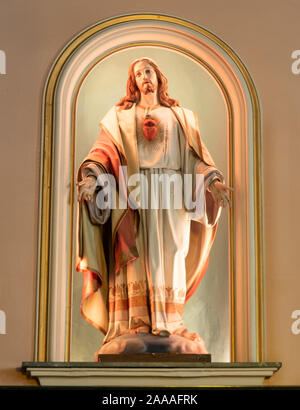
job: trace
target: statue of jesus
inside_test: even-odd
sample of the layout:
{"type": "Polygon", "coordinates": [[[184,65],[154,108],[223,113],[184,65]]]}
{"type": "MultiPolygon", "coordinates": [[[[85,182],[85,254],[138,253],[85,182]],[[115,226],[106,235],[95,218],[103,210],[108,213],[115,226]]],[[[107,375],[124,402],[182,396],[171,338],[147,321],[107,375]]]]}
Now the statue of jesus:
{"type": "Polygon", "coordinates": [[[206,353],[205,341],[196,333],[191,333],[185,328],[182,317],[185,303],[194,293],[207,268],[210,250],[214,240],[222,207],[231,205],[230,196],[231,188],[225,184],[222,174],[216,167],[200,136],[196,114],[189,109],[181,107],[178,101],[169,96],[166,77],[152,59],[144,57],[134,61],[130,64],[127,85],[127,95],[111,108],[100,123],[101,132],[78,171],[77,181],[78,187],[77,268],[84,276],[81,310],[83,317],[106,335],[100,353],[146,352],[145,344],[137,342],[147,337],[159,344],[169,346],[166,351],[206,353]],[[179,206],[173,199],[184,191],[190,197],[179,206]],[[191,192],[181,183],[187,175],[192,176],[191,192]],[[165,191],[161,185],[167,180],[172,182],[165,191]],[[107,175],[113,177],[114,183],[108,183],[107,175]],[[118,206],[112,206],[112,198],[117,199],[118,206]],[[172,200],[165,201],[167,193],[172,200]],[[193,204],[195,208],[190,208],[186,203],[193,204]],[[203,201],[199,208],[197,201],[203,201]]]}

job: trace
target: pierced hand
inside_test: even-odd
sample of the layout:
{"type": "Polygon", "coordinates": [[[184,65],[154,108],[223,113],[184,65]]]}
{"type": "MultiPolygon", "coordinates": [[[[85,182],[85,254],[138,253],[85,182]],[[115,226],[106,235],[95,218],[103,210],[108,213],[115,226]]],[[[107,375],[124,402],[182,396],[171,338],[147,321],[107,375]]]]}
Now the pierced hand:
{"type": "Polygon", "coordinates": [[[79,190],[78,201],[85,200],[93,201],[93,196],[95,192],[97,185],[97,181],[95,177],[91,176],[85,178],[77,184],[79,190]]]}
{"type": "Polygon", "coordinates": [[[224,184],[219,181],[215,181],[210,184],[209,188],[212,194],[215,201],[224,208],[225,207],[226,207],[228,203],[231,208],[232,204],[233,203],[231,203],[229,191],[233,193],[234,189],[224,184]]]}

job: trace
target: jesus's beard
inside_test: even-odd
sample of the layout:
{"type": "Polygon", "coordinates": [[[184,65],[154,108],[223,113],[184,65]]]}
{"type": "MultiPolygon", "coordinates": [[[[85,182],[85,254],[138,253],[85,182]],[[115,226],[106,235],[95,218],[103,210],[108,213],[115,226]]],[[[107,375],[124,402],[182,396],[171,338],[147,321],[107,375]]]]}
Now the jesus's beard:
{"type": "Polygon", "coordinates": [[[153,84],[149,83],[147,83],[143,85],[142,91],[146,96],[149,93],[154,93],[155,89],[154,91],[154,87],[153,84]]]}

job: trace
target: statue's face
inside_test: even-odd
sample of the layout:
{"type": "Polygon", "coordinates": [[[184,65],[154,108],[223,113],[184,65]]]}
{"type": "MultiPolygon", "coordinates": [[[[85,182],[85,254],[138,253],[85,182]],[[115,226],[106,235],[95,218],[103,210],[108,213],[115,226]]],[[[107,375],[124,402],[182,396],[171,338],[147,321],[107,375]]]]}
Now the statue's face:
{"type": "Polygon", "coordinates": [[[145,61],[141,61],[141,62],[136,63],[134,67],[134,73],[137,86],[141,93],[146,94],[150,92],[156,92],[156,91],[158,87],[158,81],[156,73],[154,69],[149,63],[145,61]]]}

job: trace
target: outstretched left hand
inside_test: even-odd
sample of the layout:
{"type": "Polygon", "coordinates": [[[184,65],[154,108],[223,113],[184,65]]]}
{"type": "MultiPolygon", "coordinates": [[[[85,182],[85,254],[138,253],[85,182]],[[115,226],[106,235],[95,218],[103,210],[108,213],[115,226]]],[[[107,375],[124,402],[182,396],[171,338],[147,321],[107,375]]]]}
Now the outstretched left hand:
{"type": "Polygon", "coordinates": [[[234,192],[234,189],[224,184],[217,180],[212,182],[209,186],[209,188],[212,194],[215,201],[224,208],[225,207],[226,207],[228,203],[231,208],[232,204],[230,198],[230,192],[234,192]]]}

